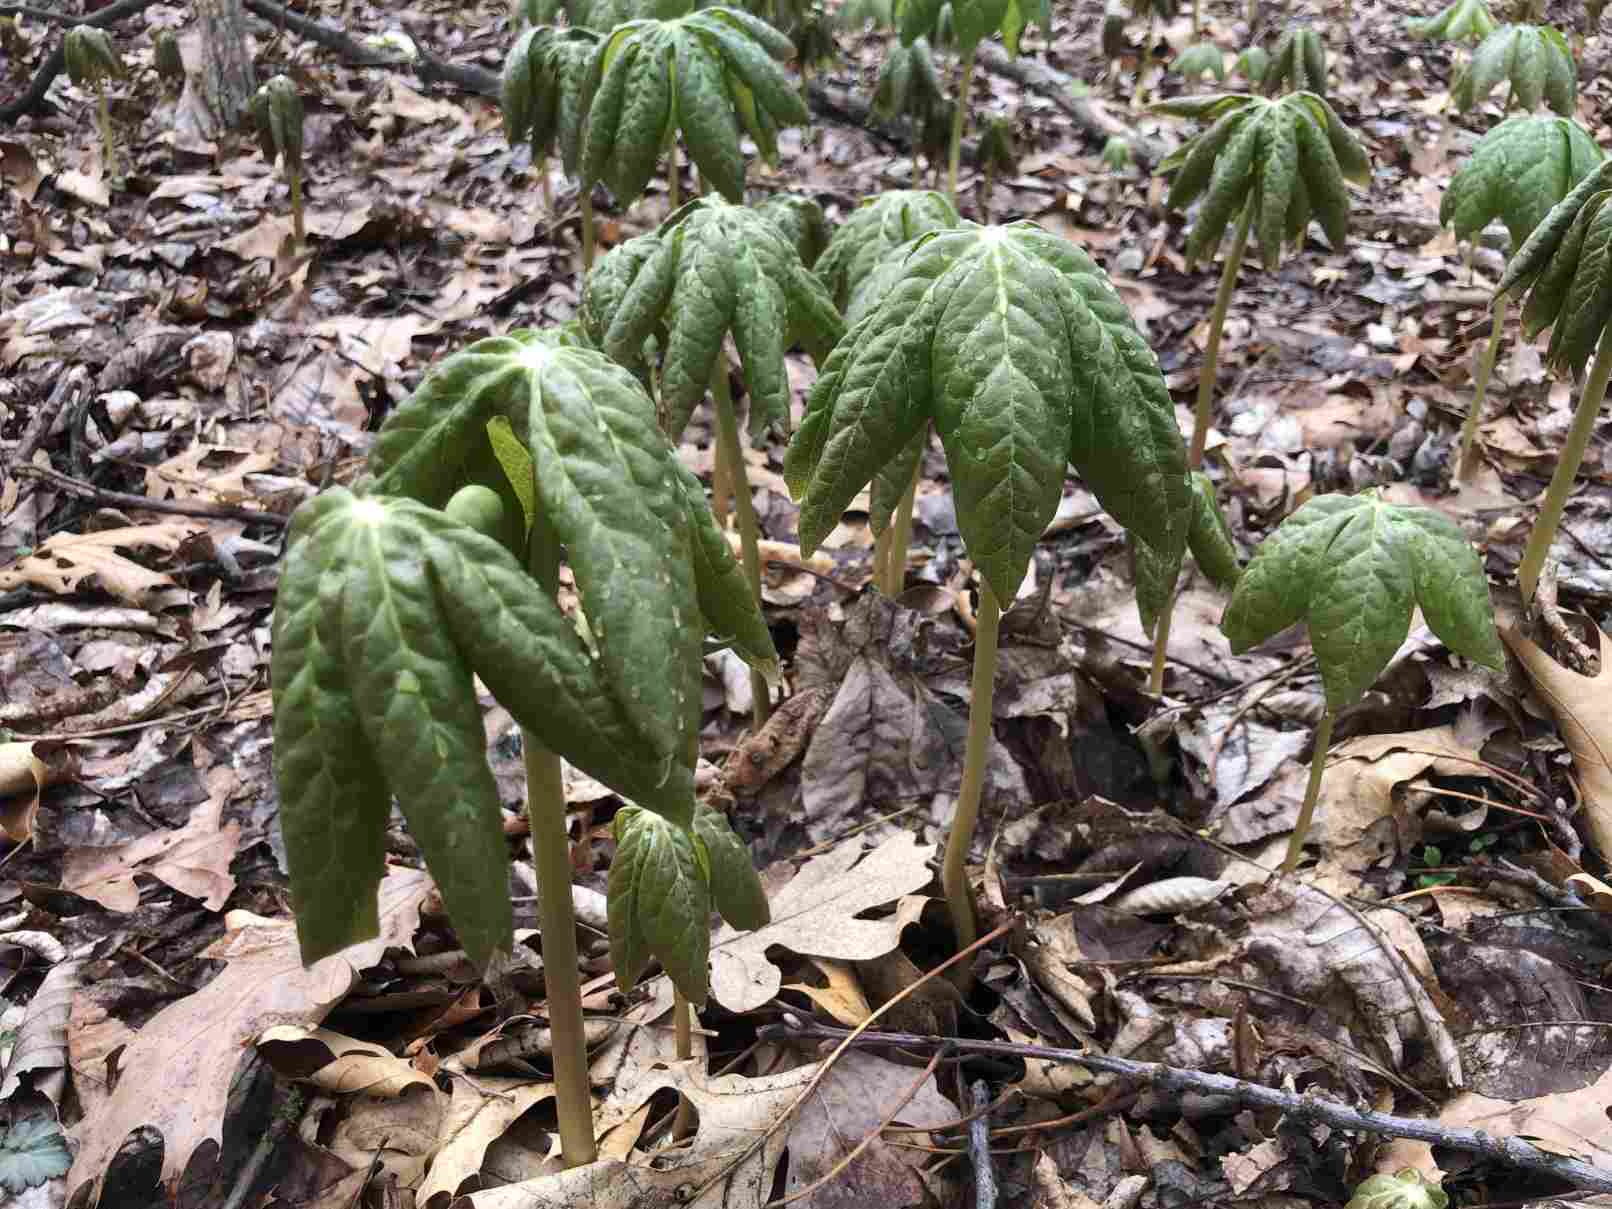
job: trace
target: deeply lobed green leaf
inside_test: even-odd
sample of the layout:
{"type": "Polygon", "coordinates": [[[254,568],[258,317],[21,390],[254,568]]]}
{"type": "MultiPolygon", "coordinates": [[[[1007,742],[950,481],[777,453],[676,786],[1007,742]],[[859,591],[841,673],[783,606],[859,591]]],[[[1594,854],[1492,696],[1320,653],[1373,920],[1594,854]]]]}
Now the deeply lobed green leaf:
{"type": "Polygon", "coordinates": [[[1512,116],[1485,134],[1473,148],[1470,158],[1453,177],[1440,206],[1440,223],[1453,226],[1458,239],[1470,239],[1497,217],[1507,226],[1514,250],[1519,249],[1544,218],[1603,158],[1599,147],[1575,120],[1555,116],[1521,114],[1512,116]]]}
{"type": "Polygon", "coordinates": [[[814,357],[825,357],[844,327],[824,287],[803,265],[793,246],[765,216],[710,196],[690,203],[669,217],[657,232],[628,241],[599,262],[584,284],[584,318],[600,346],[625,365],[642,361],[645,342],[653,334],[661,347],[661,406],[667,431],[676,439],[707,389],[725,335],[732,333],[750,395],[752,433],[789,424],[789,394],[783,354],[790,343],[801,342],[814,357]]]}
{"type": "Polygon", "coordinates": [[[588,86],[593,57],[600,38],[585,28],[556,29],[541,25],[523,32],[506,57],[501,79],[500,100],[506,138],[512,143],[521,138],[529,141],[534,159],[558,153],[567,174],[576,175],[579,169],[582,134],[589,101],[588,86]]]}
{"type": "Polygon", "coordinates": [[[1205,74],[1212,74],[1217,81],[1224,81],[1226,74],[1224,57],[1219,47],[1207,42],[1199,42],[1188,46],[1176,56],[1172,64],[1173,70],[1187,80],[1198,80],[1205,74]]]}
{"type": "Polygon", "coordinates": [[[1407,29],[1413,37],[1457,41],[1480,41],[1496,30],[1497,25],[1484,0],[1454,0],[1433,16],[1407,22],[1407,29]]]}
{"type": "Polygon", "coordinates": [[[670,20],[640,20],[618,27],[595,47],[589,75],[590,104],[580,166],[585,181],[602,180],[624,204],[641,195],[670,136],[680,131],[690,155],[707,182],[734,203],[743,200],[744,163],[739,144],[741,126],[770,161],[779,126],[804,124],[809,118],[803,102],[777,61],[793,57],[793,45],[764,21],[738,9],[713,7],[670,20]]]}
{"type": "Polygon", "coordinates": [[[1493,30],[1474,51],[1470,62],[1452,87],[1451,96],[1458,110],[1465,111],[1485,101],[1496,86],[1506,82],[1511,90],[1509,100],[1530,111],[1543,101],[1559,114],[1570,117],[1576,109],[1577,78],[1572,55],[1564,36],[1554,28],[1510,23],[1493,30]]]}
{"type": "Polygon", "coordinates": [[[1294,26],[1284,30],[1273,47],[1261,79],[1262,87],[1267,94],[1274,95],[1285,87],[1292,92],[1309,92],[1321,97],[1326,95],[1326,56],[1324,46],[1318,34],[1309,26],[1294,26]]]}
{"type": "Polygon", "coordinates": [[[1037,24],[1044,31],[1051,31],[1051,0],[894,0],[892,16],[903,43],[909,45],[918,38],[932,36],[943,19],[943,10],[949,7],[952,33],[959,50],[968,53],[982,40],[1000,33],[1010,54],[1017,55],[1023,31],[1031,24],[1037,24]]]}
{"type": "Polygon", "coordinates": [[[900,267],[830,355],[808,400],[807,414],[786,456],[785,477],[802,504],[799,525],[801,545],[810,552],[836,524],[851,498],[933,422],[945,446],[962,535],[977,568],[1002,600],[1011,600],[1060,495],[1066,466],[1071,460],[1116,519],[1168,551],[1184,543],[1188,503],[1184,456],[1173,408],[1154,359],[1102,272],[1080,250],[1026,222],[993,229],[967,224],[930,233],[900,251],[900,267]]]}
{"type": "Polygon", "coordinates": [[[858,289],[888,253],[926,233],[956,227],[962,219],[946,196],[934,191],[886,190],[861,204],[836,228],[814,270],[839,308],[849,308],[858,289]]]}
{"type": "Polygon", "coordinates": [[[1262,544],[1238,582],[1221,624],[1237,654],[1301,620],[1306,622],[1321,670],[1329,711],[1335,713],[1357,701],[1382,672],[1407,635],[1414,605],[1419,605],[1431,630],[1456,652],[1493,668],[1503,666],[1504,652],[1494,625],[1486,578],[1477,556],[1454,523],[1432,510],[1389,504],[1372,490],[1357,496],[1325,495],[1311,499],[1292,514],[1262,544]]]}

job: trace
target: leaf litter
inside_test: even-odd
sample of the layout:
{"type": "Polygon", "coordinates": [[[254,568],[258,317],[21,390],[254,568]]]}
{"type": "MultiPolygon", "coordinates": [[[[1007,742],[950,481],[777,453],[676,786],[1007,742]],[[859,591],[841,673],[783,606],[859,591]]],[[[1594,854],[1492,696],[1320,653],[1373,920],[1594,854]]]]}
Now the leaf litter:
{"type": "MultiPolygon", "coordinates": [[[[441,348],[493,331],[561,322],[575,311],[571,233],[532,203],[531,170],[479,98],[371,74],[314,51],[327,100],[310,119],[312,261],[288,258],[276,187],[258,160],[194,130],[185,103],[129,92],[115,108],[145,194],[110,188],[90,138],[55,118],[0,137],[5,276],[0,292],[0,654],[7,672],[4,720],[31,750],[26,783],[7,801],[6,930],[1,1102],[45,1114],[0,1132],[0,1162],[21,1154],[56,1197],[101,1175],[133,1127],[158,1130],[166,1183],[210,1140],[230,1151],[231,1085],[243,1048],[326,1023],[414,1090],[393,1103],[349,1087],[321,1088],[281,1186],[318,1205],[374,1196],[374,1153],[397,1195],[432,1204],[648,1203],[716,1177],[776,1122],[767,1144],[693,1203],[757,1204],[815,1178],[794,1151],[843,1154],[889,1112],[857,1088],[911,1086],[910,1057],[854,1051],[800,1108],[821,1056],[770,1040],[740,1073],[716,1074],[732,1040],[779,1007],[857,1023],[936,959],[929,862],[955,795],[971,612],[948,481],[926,462],[907,609],[863,593],[867,527],[854,508],[807,570],[774,567],[767,590],[773,622],[799,632],[791,696],[763,737],[742,736],[740,695],[708,710],[705,738],[756,850],[773,861],[773,903],[799,906],[770,933],[711,938],[725,988],[692,1067],[672,1058],[664,979],[621,1001],[600,980],[589,1008],[622,1024],[592,1053],[606,1156],[597,1172],[556,1174],[541,1054],[516,1073],[448,1068],[502,1005],[423,961],[455,947],[422,875],[394,868],[384,937],[304,974],[285,923],[262,683],[278,529],[76,501],[51,482],[13,471],[9,455],[64,374],[88,369],[96,391],[54,414],[30,458],[146,500],[288,511],[323,482],[355,473],[374,425],[441,348]],[[682,1148],[663,1144],[672,1089],[691,1095],[699,1125],[682,1148]],[[57,1114],[78,1150],[72,1176],[51,1177],[65,1156],[57,1114]]],[[[1385,679],[1342,719],[1310,886],[1264,884],[1302,788],[1307,733],[1323,701],[1302,640],[1282,636],[1235,660],[1216,626],[1225,597],[1196,573],[1184,583],[1165,703],[1141,695],[1146,652],[1116,531],[1077,490],[1040,543],[1035,591],[1008,614],[983,858],[987,891],[1026,926],[979,964],[994,1036],[1173,1061],[1364,1104],[1435,1102],[1438,1122],[1528,1135],[1602,1163],[1609,1008],[1596,976],[1612,949],[1587,913],[1606,854],[1602,670],[1578,677],[1514,642],[1527,673],[1480,678],[1413,634],[1385,679]],[[1559,840],[1581,801],[1589,871],[1559,840]],[[1160,749],[1178,760],[1160,787],[1150,768],[1160,749]]],[[[1408,43],[1425,76],[1389,64],[1398,42],[1334,37],[1328,99],[1363,130],[1381,167],[1346,253],[1309,245],[1271,279],[1236,293],[1223,358],[1230,390],[1209,448],[1243,553],[1309,492],[1383,485],[1393,502],[1440,507],[1486,542],[1490,573],[1506,581],[1527,531],[1520,518],[1567,423],[1570,395],[1544,375],[1539,345],[1519,343],[1500,360],[1479,485],[1450,494],[1442,472],[1467,397],[1465,360],[1502,265],[1500,229],[1480,233],[1470,276],[1438,223],[1438,200],[1481,124],[1446,114],[1452,54],[1442,44],[1408,43]]],[[[1161,1204],[1181,1188],[1273,1194],[1331,1179],[1320,1136],[1303,1126],[1194,1108],[1158,1119],[1109,1103],[1114,1081],[1036,1058],[994,1076],[1009,1096],[991,1119],[1040,1149],[999,1159],[1049,1204],[1161,1204]]],[[[1044,93],[985,71],[980,96],[991,111],[1034,114],[1020,177],[996,182],[991,211],[1081,233],[1141,318],[1181,404],[1191,396],[1213,280],[1187,272],[1149,176],[1103,169],[1098,140],[1044,93]]],[[[829,118],[759,185],[806,187],[831,207],[909,177],[904,146],[829,118]]],[[[1600,616],[1607,509],[1586,475],[1557,548],[1565,601],[1600,616]]],[[[929,1175],[892,1129],[841,1180],[852,1202],[967,1195],[954,1175],[929,1175]]],[[[777,446],[757,451],[758,508],[781,560],[798,550],[777,446]]],[[[1090,31],[1059,25],[1052,40],[1062,71],[1110,86],[1090,31]]],[[[927,1081],[898,1122],[939,1127],[965,1110],[942,1078],[927,1081]]],[[[864,37],[824,87],[870,85],[882,42],[864,37]]],[[[641,209],[606,219],[610,244],[653,226],[666,204],[658,183],[641,209]]],[[[1345,1151],[1360,1166],[1436,1168],[1430,1150],[1345,1151]]],[[[414,32],[457,45],[464,15],[427,5],[414,32]]],[[[498,988],[542,1009],[533,954],[498,988]]],[[[45,27],[23,18],[18,62],[31,70],[51,44],[45,27]]],[[[683,455],[708,471],[709,421],[696,412],[683,455]]],[[[1207,5],[1211,38],[1240,43],[1229,8],[1207,5]]],[[[1159,25],[1172,53],[1193,41],[1185,15],[1159,25]]],[[[1587,72],[1581,113],[1604,111],[1606,83],[1587,72]]],[[[360,3],[346,19],[379,30],[391,17],[360,3]]],[[[417,862],[410,837],[393,828],[392,859],[417,862]]],[[[1361,0],[1359,29],[1398,22],[1361,0]]],[[[180,11],[154,5],[142,22],[179,25],[180,11]]],[[[61,85],[63,111],[83,111],[86,97],[61,85]]],[[[946,999],[926,1019],[969,1020],[946,999]]],[[[791,359],[796,403],[811,370],[791,359]]],[[[1131,113],[1143,140],[1168,133],[1131,113]]]]}

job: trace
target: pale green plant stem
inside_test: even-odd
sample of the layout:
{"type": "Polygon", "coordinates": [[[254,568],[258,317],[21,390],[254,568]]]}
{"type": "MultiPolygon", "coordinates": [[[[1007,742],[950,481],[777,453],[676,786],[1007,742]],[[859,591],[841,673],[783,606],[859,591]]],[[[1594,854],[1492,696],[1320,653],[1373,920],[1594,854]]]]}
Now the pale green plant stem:
{"type": "Polygon", "coordinates": [[[539,176],[543,202],[546,214],[552,215],[554,207],[553,192],[548,165],[548,156],[537,156],[534,166],[539,176]]]}
{"type": "Polygon", "coordinates": [[[1501,345],[1509,306],[1509,295],[1501,295],[1496,301],[1492,316],[1492,330],[1476,372],[1474,383],[1474,397],[1461,432],[1456,468],[1456,478],[1458,482],[1468,481],[1475,475],[1478,465],[1475,438],[1486,398],[1488,387],[1501,345]]]}
{"type": "Polygon", "coordinates": [[[584,272],[592,269],[595,255],[595,242],[594,219],[590,182],[583,183],[580,196],[582,253],[583,268],[584,272]]]}
{"type": "Polygon", "coordinates": [[[290,198],[293,220],[293,233],[296,244],[300,247],[305,244],[305,232],[301,165],[285,164],[290,192],[290,198]]]}
{"type": "MultiPolygon", "coordinates": [[[[675,1054],[681,1062],[693,1058],[692,1025],[692,1008],[681,991],[674,988],[673,1014],[675,1054]]],[[[692,1105],[686,1096],[680,1094],[672,1128],[673,1140],[682,1141],[693,1133],[692,1105]]]]}
{"type": "Polygon", "coordinates": [[[538,905],[547,1006],[553,1042],[552,1056],[558,1119],[564,1165],[571,1168],[595,1161],[598,1151],[594,1135],[573,907],[565,801],[560,758],[542,746],[535,736],[523,729],[523,746],[528,792],[527,811],[538,892],[538,905]]]}
{"type": "Polygon", "coordinates": [[[957,91],[948,158],[947,196],[955,208],[957,204],[962,135],[966,119],[971,82],[976,62],[977,47],[971,47],[964,57],[957,91]]]}
{"type": "Polygon", "coordinates": [[[910,541],[916,488],[922,466],[922,456],[920,456],[890,523],[879,537],[875,551],[875,566],[876,584],[881,592],[893,600],[904,590],[907,558],[910,541]]]}
{"type": "Polygon", "coordinates": [[[1321,786],[1333,729],[1334,715],[1329,709],[1319,723],[1315,736],[1306,792],[1282,867],[1284,873],[1294,872],[1301,858],[1305,838],[1312,821],[1321,786]]]}
{"type": "Polygon", "coordinates": [[[1572,424],[1544,498],[1539,517],[1530,535],[1518,572],[1518,581],[1524,605],[1532,604],[1542,570],[1557,531],[1574,481],[1586,450],[1612,375],[1612,325],[1608,325],[1601,335],[1596,356],[1582,390],[1572,424]]]}
{"type": "MultiPolygon", "coordinates": [[[[1201,370],[1195,409],[1194,429],[1188,455],[1188,470],[1195,471],[1201,467],[1212,418],[1212,407],[1218,367],[1218,357],[1226,316],[1246,249],[1253,213],[1252,200],[1244,206],[1226,260],[1209,321],[1204,363],[1201,370]]],[[[1149,691],[1155,696],[1162,696],[1169,638],[1176,594],[1173,588],[1155,623],[1154,646],[1149,679],[1149,691]]]]}
{"type": "Polygon", "coordinates": [[[980,189],[979,200],[979,206],[981,219],[984,224],[989,225],[991,221],[990,203],[994,188],[996,172],[994,163],[988,161],[984,167],[980,189]]]}
{"type": "Polygon", "coordinates": [[[1141,108],[1145,97],[1145,83],[1147,70],[1151,64],[1152,47],[1154,39],[1155,17],[1150,8],[1143,42],[1140,51],[1133,96],[1133,107],[1141,108]]]}
{"type": "Polygon", "coordinates": [[[1202,27],[1201,14],[1201,0],[1193,0],[1192,11],[1192,31],[1195,39],[1200,36],[1202,27]]]}
{"type": "Polygon", "coordinates": [[[977,824],[992,730],[992,712],[1001,610],[999,600],[981,576],[979,608],[977,614],[968,729],[959,798],[949,832],[942,871],[942,883],[953,922],[958,949],[969,947],[977,937],[977,925],[965,873],[965,864],[977,824]]]}
{"type": "MultiPolygon", "coordinates": [[[[718,459],[726,461],[726,476],[733,493],[734,508],[740,532],[743,566],[759,608],[761,601],[761,568],[759,548],[759,529],[744,461],[737,420],[728,381],[728,363],[725,351],[719,354],[712,376],[711,387],[718,425],[718,459]]],[[[770,716],[770,690],[766,678],[752,667],[750,676],[753,698],[752,726],[759,732],[770,716]]]]}
{"type": "Polygon", "coordinates": [[[674,131],[669,128],[665,142],[668,165],[668,195],[670,210],[675,211],[681,204],[681,187],[676,140],[674,131]]]}
{"type": "Polygon", "coordinates": [[[116,157],[110,116],[109,101],[103,83],[99,79],[95,83],[97,99],[97,115],[102,144],[103,161],[106,177],[110,179],[116,176],[116,157]]]}
{"type": "Polygon", "coordinates": [[[1257,23],[1259,8],[1258,0],[1247,0],[1246,11],[1246,17],[1250,35],[1251,37],[1257,23]]]}

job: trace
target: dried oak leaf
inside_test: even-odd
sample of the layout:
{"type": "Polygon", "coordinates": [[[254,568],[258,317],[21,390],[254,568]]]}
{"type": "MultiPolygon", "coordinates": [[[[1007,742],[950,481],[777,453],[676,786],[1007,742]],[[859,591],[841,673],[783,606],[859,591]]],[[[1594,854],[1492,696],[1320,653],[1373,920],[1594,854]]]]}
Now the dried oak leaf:
{"type": "Polygon", "coordinates": [[[0,591],[31,585],[56,594],[72,593],[90,576],[107,593],[130,604],[139,605],[150,591],[175,585],[168,575],[145,568],[119,551],[148,546],[170,553],[205,527],[196,522],[167,521],[86,533],[56,535],[6,570],[0,570],[0,591]]]}

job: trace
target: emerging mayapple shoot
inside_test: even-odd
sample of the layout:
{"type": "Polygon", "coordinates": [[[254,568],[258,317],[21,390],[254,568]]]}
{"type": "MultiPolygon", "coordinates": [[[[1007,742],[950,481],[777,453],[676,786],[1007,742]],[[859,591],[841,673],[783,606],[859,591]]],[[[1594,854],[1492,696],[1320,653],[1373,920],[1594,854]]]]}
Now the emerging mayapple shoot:
{"type": "Polygon", "coordinates": [[[1494,625],[1487,583],[1480,560],[1455,524],[1434,510],[1388,504],[1373,490],[1357,496],[1323,495],[1308,500],[1266,538],[1239,579],[1221,624],[1235,653],[1241,653],[1298,622],[1305,621],[1322,676],[1327,709],[1316,735],[1307,790],[1283,866],[1290,873],[1297,865],[1318,796],[1336,714],[1357,702],[1383,671],[1408,634],[1414,607],[1419,606],[1428,625],[1452,650],[1488,667],[1502,668],[1505,654],[1494,625]]]}
{"type": "Polygon", "coordinates": [[[1498,295],[1529,293],[1522,314],[1524,335],[1530,339],[1546,327],[1553,328],[1546,361],[1553,369],[1579,377],[1593,354],[1594,362],[1582,387],[1574,418],[1517,574],[1524,601],[1531,604],[1540,575],[1612,377],[1612,219],[1612,159],[1588,175],[1544,217],[1512,259],[1496,290],[1498,295]]]}
{"type": "MultiPolygon", "coordinates": [[[[1453,177],[1440,206],[1440,224],[1452,225],[1458,239],[1473,239],[1497,217],[1506,225],[1513,250],[1519,249],[1545,216],[1580,180],[1600,164],[1603,154],[1588,134],[1572,119],[1536,114],[1513,115],[1484,135],[1474,147],[1469,159],[1453,177]]],[[[1474,399],[1462,429],[1455,473],[1460,480],[1470,478],[1478,466],[1475,447],[1477,427],[1505,327],[1510,298],[1503,294],[1496,300],[1491,333],[1474,378],[1474,399]]]]}
{"type": "Polygon", "coordinates": [[[1576,109],[1577,73],[1568,44],[1560,32],[1550,27],[1510,24],[1495,28],[1474,51],[1470,62],[1451,87],[1451,98],[1457,109],[1464,112],[1486,101],[1495,86],[1505,82],[1509,87],[1507,107],[1515,104],[1528,111],[1536,108],[1543,102],[1558,113],[1570,117],[1576,109]]]}
{"type": "MultiPolygon", "coordinates": [[[[946,101],[931,42],[928,37],[919,37],[908,45],[897,43],[890,46],[881,63],[872,98],[872,107],[875,114],[889,121],[906,116],[919,131],[930,125],[946,101]]],[[[912,183],[916,190],[920,179],[919,148],[915,146],[912,163],[912,183]]],[[[928,140],[921,135],[914,141],[927,145],[928,140]]]]}
{"type": "Polygon", "coordinates": [[[981,216],[987,223],[990,219],[990,206],[996,180],[999,174],[1012,174],[1018,171],[1019,154],[1011,119],[995,116],[986,120],[978,142],[977,159],[982,172],[982,179],[979,186],[979,208],[981,216]]]}
{"type": "Polygon", "coordinates": [[[1275,95],[1285,89],[1294,92],[1309,92],[1321,97],[1326,96],[1326,52],[1319,35],[1309,26],[1291,26],[1281,34],[1273,47],[1261,80],[1266,95],[1275,95]]]}
{"type": "Polygon", "coordinates": [[[108,33],[104,30],[86,25],[76,25],[68,31],[64,40],[64,56],[69,77],[75,86],[92,88],[97,98],[97,123],[102,145],[102,159],[108,177],[116,176],[116,155],[112,132],[109,104],[105,88],[107,80],[126,76],[126,69],[108,33]]]}
{"type": "Polygon", "coordinates": [[[1001,601],[1013,601],[1036,544],[1055,511],[1070,462],[1116,520],[1177,560],[1186,541],[1190,502],[1183,447],[1157,361],[1103,272],[1080,249],[1030,223],[1002,227],[963,226],[930,233],[894,254],[900,271],[877,275],[881,292],[870,298],[821,371],[785,461],[785,479],[801,504],[798,537],[809,554],[835,526],[853,497],[933,421],[944,445],[961,534],[981,580],[972,695],[962,783],[944,864],[943,881],[960,945],[976,936],[973,909],[962,872],[978,813],[991,725],[991,698],[1001,601]]]}
{"type": "Polygon", "coordinates": [[[159,76],[165,81],[176,84],[182,84],[186,75],[186,71],[182,53],[177,36],[171,30],[164,30],[157,34],[153,44],[153,66],[159,76]]]}
{"type": "Polygon", "coordinates": [[[1199,42],[1188,46],[1177,55],[1171,65],[1172,70],[1189,83],[1198,83],[1205,74],[1213,75],[1217,82],[1225,82],[1226,72],[1224,57],[1219,47],[1207,42],[1199,42]]]}
{"type": "MultiPolygon", "coordinates": [[[[1201,119],[1208,126],[1161,164],[1161,171],[1175,173],[1166,204],[1182,210],[1201,197],[1197,220],[1185,243],[1189,263],[1214,253],[1234,215],[1237,223],[1210,318],[1204,361],[1199,380],[1189,465],[1194,471],[1200,467],[1212,419],[1219,347],[1232,294],[1250,235],[1257,239],[1266,267],[1277,267],[1284,243],[1300,243],[1313,217],[1336,249],[1347,236],[1349,198],[1346,181],[1369,181],[1369,164],[1363,150],[1322,96],[1298,91],[1276,100],[1242,95],[1187,98],[1154,106],[1162,112],[1201,119]]],[[[1159,609],[1149,690],[1162,694],[1171,608],[1159,609]]]]}
{"type": "MultiPolygon", "coordinates": [[[[574,177],[579,173],[582,135],[588,100],[586,90],[599,37],[583,27],[561,30],[540,24],[523,32],[506,58],[501,79],[500,102],[506,137],[512,145],[521,138],[529,141],[534,168],[540,176],[546,208],[552,210],[552,198],[546,160],[558,152],[565,174],[574,177]]],[[[591,239],[591,216],[584,216],[584,239],[591,239]]]]}
{"type": "Polygon", "coordinates": [[[305,240],[302,181],[303,177],[302,151],[304,115],[301,97],[294,83],[285,75],[276,75],[264,83],[253,96],[250,108],[261,150],[271,165],[278,156],[290,191],[294,238],[299,247],[305,240]]]}
{"type": "Polygon", "coordinates": [[[1468,41],[1477,42],[1489,36],[1498,27],[1485,0],[1454,0],[1433,16],[1407,21],[1407,29],[1413,37],[1451,41],[1468,41]]]}
{"type": "Polygon", "coordinates": [[[808,111],[780,63],[795,56],[792,43],[765,22],[739,9],[714,7],[671,20],[633,21],[617,28],[602,40],[594,57],[582,159],[583,180],[605,182],[620,203],[629,204],[642,194],[663,152],[678,132],[706,184],[734,203],[742,202],[745,172],[739,137],[748,135],[768,163],[775,161],[779,128],[807,123],[808,111]]]}

